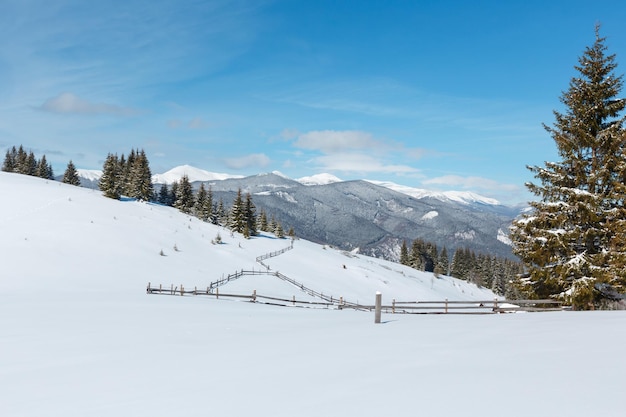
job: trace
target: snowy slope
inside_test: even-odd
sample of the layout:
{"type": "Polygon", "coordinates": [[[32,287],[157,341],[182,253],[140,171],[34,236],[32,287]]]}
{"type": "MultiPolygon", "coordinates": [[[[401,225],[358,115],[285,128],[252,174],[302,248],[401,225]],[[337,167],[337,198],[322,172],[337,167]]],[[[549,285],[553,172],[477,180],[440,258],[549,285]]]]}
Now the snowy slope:
{"type": "MultiPolygon", "coordinates": [[[[0,416],[23,417],[146,416],[268,415],[277,416],[373,416],[415,413],[431,416],[482,416],[488,410],[511,417],[532,415],[621,416],[625,412],[621,394],[626,362],[618,359],[593,361],[593,366],[572,366],[584,358],[621,358],[625,338],[626,314],[622,312],[547,313],[476,316],[454,315],[415,316],[383,314],[383,324],[374,325],[372,314],[364,312],[279,307],[196,296],[147,295],[146,282],[202,287],[217,278],[240,269],[257,268],[255,256],[286,247],[289,242],[267,235],[249,240],[184,215],[172,209],[151,204],[104,199],[99,192],[25,176],[0,172],[0,252],[4,264],[0,278],[0,416]],[[224,245],[210,243],[220,232],[224,245]]],[[[320,291],[373,301],[373,290],[401,299],[447,297],[453,299],[482,297],[475,287],[446,278],[439,280],[401,266],[316,245],[300,240],[293,249],[266,261],[269,266],[320,291]]],[[[245,277],[222,288],[235,292],[253,289],[281,294],[292,293],[294,289],[265,275],[250,281],[245,277]]]]}

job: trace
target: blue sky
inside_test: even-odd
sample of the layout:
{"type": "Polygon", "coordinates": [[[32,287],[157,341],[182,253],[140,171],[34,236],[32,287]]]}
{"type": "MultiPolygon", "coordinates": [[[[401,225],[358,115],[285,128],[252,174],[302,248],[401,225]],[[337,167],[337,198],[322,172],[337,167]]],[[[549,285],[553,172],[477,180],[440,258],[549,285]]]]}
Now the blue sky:
{"type": "Polygon", "coordinates": [[[579,56],[594,40],[594,25],[599,22],[618,63],[626,61],[626,6],[620,2],[556,1],[344,1],[310,0],[244,1],[132,0],[87,1],[77,0],[0,0],[0,152],[20,144],[51,161],[59,174],[71,158],[78,168],[100,169],[107,153],[128,153],[132,147],[146,150],[154,174],[185,164],[215,172],[248,175],[277,170],[292,178],[330,172],[342,179],[367,179],[392,181],[404,185],[435,190],[469,190],[513,204],[530,199],[523,184],[533,178],[525,167],[557,158],[553,142],[541,125],[554,123],[552,111],[560,108],[559,95],[567,88],[579,56]]]}

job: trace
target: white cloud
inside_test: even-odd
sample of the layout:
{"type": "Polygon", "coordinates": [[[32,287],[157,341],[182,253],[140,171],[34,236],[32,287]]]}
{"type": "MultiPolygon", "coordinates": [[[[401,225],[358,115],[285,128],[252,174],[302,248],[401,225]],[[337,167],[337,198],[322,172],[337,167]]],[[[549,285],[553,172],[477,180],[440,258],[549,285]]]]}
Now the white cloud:
{"type": "Polygon", "coordinates": [[[200,117],[196,117],[192,119],[191,119],[187,125],[188,129],[203,129],[209,127],[209,124],[200,117]]]}
{"type": "Polygon", "coordinates": [[[317,165],[319,169],[326,171],[337,171],[361,173],[370,173],[374,172],[381,173],[408,174],[420,172],[415,168],[406,165],[390,164],[386,164],[374,157],[359,153],[339,153],[332,155],[326,155],[318,157],[312,159],[311,162],[317,165]]]}
{"type": "Polygon", "coordinates": [[[228,167],[232,169],[240,169],[254,167],[265,167],[269,165],[271,161],[269,157],[264,154],[251,154],[238,158],[234,158],[226,159],[225,162],[228,167]]]}
{"type": "Polygon", "coordinates": [[[312,131],[299,135],[297,139],[294,143],[295,147],[312,150],[318,150],[324,153],[334,153],[339,151],[363,149],[377,147],[381,147],[384,143],[376,141],[370,133],[361,131],[345,131],[325,130],[323,131],[312,131]]]}
{"type": "Polygon", "coordinates": [[[119,116],[129,116],[139,113],[135,109],[104,103],[94,103],[79,97],[71,93],[63,93],[57,96],[47,99],[38,109],[48,112],[63,114],[79,114],[92,115],[105,114],[119,116]]]}

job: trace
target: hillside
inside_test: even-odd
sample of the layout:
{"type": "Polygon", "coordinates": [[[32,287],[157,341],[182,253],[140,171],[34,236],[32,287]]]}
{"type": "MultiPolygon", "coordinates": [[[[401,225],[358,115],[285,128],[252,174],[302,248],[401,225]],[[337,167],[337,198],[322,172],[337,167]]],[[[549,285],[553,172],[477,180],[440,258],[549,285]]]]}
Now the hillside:
{"type": "MultiPolygon", "coordinates": [[[[286,247],[290,243],[267,234],[249,241],[165,207],[131,201],[105,200],[99,192],[35,178],[0,172],[0,252],[4,261],[0,282],[0,321],[2,354],[0,358],[0,415],[25,417],[146,416],[266,415],[283,416],[355,415],[372,416],[400,414],[417,410],[429,416],[483,415],[486,409],[497,409],[512,417],[536,414],[621,416],[621,382],[626,364],[618,360],[600,361],[591,366],[571,366],[584,358],[619,358],[626,338],[617,330],[626,326],[625,312],[599,312],[486,315],[383,315],[383,324],[373,325],[373,314],[361,311],[280,307],[197,296],[146,295],[146,282],[202,287],[224,275],[245,268],[258,268],[255,256],[286,247]],[[220,232],[225,244],[211,243],[220,232]]],[[[374,291],[382,291],[385,299],[476,299],[493,296],[466,283],[446,277],[440,279],[399,265],[298,240],[293,249],[266,261],[271,268],[305,283],[316,290],[352,299],[373,300],[374,291]]],[[[252,289],[277,295],[294,295],[294,287],[268,276],[244,277],[223,287],[233,292],[248,292],[252,289]]]]}

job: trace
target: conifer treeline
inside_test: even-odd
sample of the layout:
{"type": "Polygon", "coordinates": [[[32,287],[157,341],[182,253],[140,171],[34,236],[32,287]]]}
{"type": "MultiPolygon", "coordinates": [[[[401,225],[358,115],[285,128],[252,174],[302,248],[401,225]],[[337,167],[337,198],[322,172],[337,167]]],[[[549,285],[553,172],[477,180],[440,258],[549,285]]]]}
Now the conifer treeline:
{"type": "Polygon", "coordinates": [[[32,151],[26,152],[21,144],[17,150],[14,145],[9,151],[8,149],[2,167],[2,171],[18,173],[20,174],[34,176],[52,180],[54,179],[54,175],[52,167],[47,161],[44,154],[41,159],[37,159],[32,151]]]}
{"type": "Polygon", "coordinates": [[[490,289],[500,295],[504,295],[508,298],[517,298],[514,284],[523,270],[523,264],[511,260],[489,255],[477,254],[468,248],[458,248],[450,261],[446,246],[439,251],[436,244],[417,239],[412,242],[410,251],[405,241],[401,246],[400,255],[400,263],[422,271],[432,272],[438,275],[442,274],[465,280],[490,289]]]}
{"type": "MultiPolygon", "coordinates": [[[[243,194],[240,188],[229,210],[226,208],[222,199],[215,201],[211,187],[206,188],[203,182],[199,185],[198,191],[194,193],[188,177],[184,175],[179,181],[175,181],[171,185],[163,184],[155,197],[155,201],[165,205],[172,206],[185,213],[195,216],[204,221],[225,226],[234,232],[241,233],[246,237],[257,236],[259,231],[270,232],[281,238],[285,235],[282,225],[272,216],[268,222],[267,214],[263,209],[258,216],[250,193],[243,194]]],[[[293,227],[289,232],[289,236],[294,236],[293,227]]]]}
{"type": "MultiPolygon", "coordinates": [[[[52,166],[47,160],[45,154],[38,160],[32,151],[26,152],[21,144],[19,148],[13,147],[7,151],[2,167],[2,171],[34,176],[50,180],[55,180],[52,166]]],[[[76,186],[80,186],[80,178],[76,169],[72,161],[70,160],[62,178],[62,182],[76,186]]]]}
{"type": "Polygon", "coordinates": [[[152,181],[152,175],[149,167],[149,163],[144,150],[136,150],[132,149],[127,160],[123,154],[119,157],[110,153],[107,156],[103,165],[103,173],[98,186],[105,196],[114,199],[118,199],[123,195],[132,198],[148,201],[153,200],[154,192],[152,181]]]}

